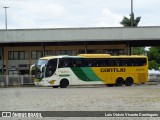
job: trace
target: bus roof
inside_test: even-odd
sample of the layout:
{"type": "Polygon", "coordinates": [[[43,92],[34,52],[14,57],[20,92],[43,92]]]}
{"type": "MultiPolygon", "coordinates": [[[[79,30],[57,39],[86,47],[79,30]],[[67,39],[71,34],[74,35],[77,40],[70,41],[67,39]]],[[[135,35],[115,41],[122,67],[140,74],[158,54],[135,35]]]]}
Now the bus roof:
{"type": "Polygon", "coordinates": [[[124,55],[112,56],[109,54],[80,54],[77,56],[83,56],[85,58],[144,58],[145,57],[146,58],[148,56],[140,55],[124,55]]]}
{"type": "Polygon", "coordinates": [[[49,60],[49,59],[62,58],[83,58],[79,56],[75,56],[63,55],[59,55],[57,56],[49,56],[38,58],[40,59],[49,60]]]}
{"type": "Polygon", "coordinates": [[[102,58],[111,57],[111,55],[109,54],[80,54],[77,56],[81,56],[87,58],[102,58]]]}
{"type": "Polygon", "coordinates": [[[147,56],[141,55],[126,55],[112,56],[109,54],[80,54],[76,56],[63,55],[53,56],[48,56],[40,58],[38,59],[45,59],[46,60],[58,58],[147,58],[147,56]]]}
{"type": "Polygon", "coordinates": [[[46,60],[58,58],[62,58],[62,56],[44,56],[46,57],[42,57],[38,59],[45,59],[46,60]]]}

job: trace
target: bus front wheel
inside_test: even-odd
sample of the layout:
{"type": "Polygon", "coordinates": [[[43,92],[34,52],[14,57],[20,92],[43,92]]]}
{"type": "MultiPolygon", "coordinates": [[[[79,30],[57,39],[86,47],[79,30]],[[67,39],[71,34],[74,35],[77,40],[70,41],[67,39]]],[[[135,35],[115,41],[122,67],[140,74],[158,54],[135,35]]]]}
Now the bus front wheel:
{"type": "Polygon", "coordinates": [[[65,88],[69,85],[69,81],[66,79],[62,79],[60,83],[60,88],[65,88]]]}
{"type": "Polygon", "coordinates": [[[115,86],[122,86],[124,83],[124,79],[121,77],[117,78],[116,81],[115,86]]]}
{"type": "Polygon", "coordinates": [[[131,77],[127,77],[125,81],[125,85],[127,86],[131,86],[133,83],[133,78],[131,77]]]}

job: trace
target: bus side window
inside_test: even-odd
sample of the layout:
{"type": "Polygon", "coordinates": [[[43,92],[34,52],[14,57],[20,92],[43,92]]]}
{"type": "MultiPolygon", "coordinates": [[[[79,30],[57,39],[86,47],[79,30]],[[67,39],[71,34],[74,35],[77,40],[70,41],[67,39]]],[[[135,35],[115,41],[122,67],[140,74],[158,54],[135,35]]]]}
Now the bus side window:
{"type": "Polygon", "coordinates": [[[78,58],[74,58],[73,60],[72,58],[72,62],[71,66],[74,67],[83,67],[84,65],[83,64],[83,60],[78,58]]]}
{"type": "Polygon", "coordinates": [[[113,64],[111,60],[112,59],[108,59],[108,65],[106,66],[112,66],[113,64]]]}
{"type": "Polygon", "coordinates": [[[105,59],[104,66],[109,66],[109,60],[107,59],[105,59]]]}
{"type": "Polygon", "coordinates": [[[139,66],[140,64],[139,65],[139,60],[137,59],[133,59],[133,63],[132,61],[133,66],[139,66]]]}
{"type": "Polygon", "coordinates": [[[65,61],[64,63],[64,67],[69,67],[69,61],[65,61]]]}
{"type": "Polygon", "coordinates": [[[139,66],[143,66],[146,65],[146,59],[139,59],[139,66]]]}
{"type": "Polygon", "coordinates": [[[101,59],[96,59],[96,64],[95,62],[96,67],[98,67],[102,66],[103,62],[101,59]]]}
{"type": "Polygon", "coordinates": [[[62,68],[64,66],[64,62],[62,61],[60,61],[59,66],[59,68],[62,68]]]}
{"type": "Polygon", "coordinates": [[[145,58],[142,62],[142,64],[143,66],[147,64],[146,61],[146,60],[145,58]]]}
{"type": "Polygon", "coordinates": [[[70,59],[66,58],[63,58],[59,59],[59,66],[57,67],[61,68],[65,67],[69,67],[71,63],[70,59]]]}
{"type": "Polygon", "coordinates": [[[125,59],[120,59],[120,66],[134,66],[132,64],[132,60],[127,58],[123,58],[125,59]]]}
{"type": "Polygon", "coordinates": [[[90,58],[86,59],[85,58],[84,65],[86,67],[92,67],[93,65],[93,60],[90,58]]]}
{"type": "Polygon", "coordinates": [[[99,58],[95,59],[95,67],[104,67],[105,65],[105,59],[104,59],[99,58]]]}
{"type": "Polygon", "coordinates": [[[52,59],[50,60],[49,60],[47,65],[46,68],[46,77],[48,77],[52,75],[53,75],[56,70],[57,64],[57,59],[52,59]]]}
{"type": "Polygon", "coordinates": [[[109,62],[109,66],[119,66],[119,62],[114,59],[110,59],[109,62]]]}

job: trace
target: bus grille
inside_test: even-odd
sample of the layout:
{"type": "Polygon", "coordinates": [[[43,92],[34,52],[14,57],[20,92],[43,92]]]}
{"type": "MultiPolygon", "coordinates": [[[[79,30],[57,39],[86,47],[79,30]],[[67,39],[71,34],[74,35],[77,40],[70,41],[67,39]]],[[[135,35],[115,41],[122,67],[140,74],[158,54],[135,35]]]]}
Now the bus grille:
{"type": "Polygon", "coordinates": [[[138,73],[138,83],[145,83],[147,79],[146,77],[146,73],[138,73]]]}

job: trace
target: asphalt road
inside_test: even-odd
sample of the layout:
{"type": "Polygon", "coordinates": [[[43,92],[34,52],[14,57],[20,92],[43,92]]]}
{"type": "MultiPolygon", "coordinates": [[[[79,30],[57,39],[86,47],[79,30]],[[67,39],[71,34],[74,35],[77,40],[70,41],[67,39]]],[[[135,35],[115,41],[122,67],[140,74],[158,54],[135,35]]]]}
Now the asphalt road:
{"type": "MultiPolygon", "coordinates": [[[[66,88],[62,88],[40,87],[18,87],[0,88],[0,111],[160,111],[160,85],[133,85],[135,86],[125,87],[127,86],[117,87],[95,86],[75,86],[66,88]]],[[[68,119],[72,119],[74,120],[76,118],[55,118],[53,119],[59,120],[68,119]]],[[[107,119],[105,118],[100,118],[105,120],[107,119]]],[[[85,119],[83,118],[79,118],[83,120],[85,119]]],[[[90,118],[84,118],[88,120],[90,118]]],[[[126,120],[128,119],[126,118],[122,118],[126,120]]],[[[46,118],[44,119],[48,119],[50,118],[46,118]]],[[[93,120],[95,119],[97,118],[93,118],[93,120]]],[[[159,118],[155,118],[153,119],[157,119],[159,118]]],[[[109,118],[112,119],[114,118],[109,118]]],[[[143,118],[138,118],[141,119],[143,118]]]]}

